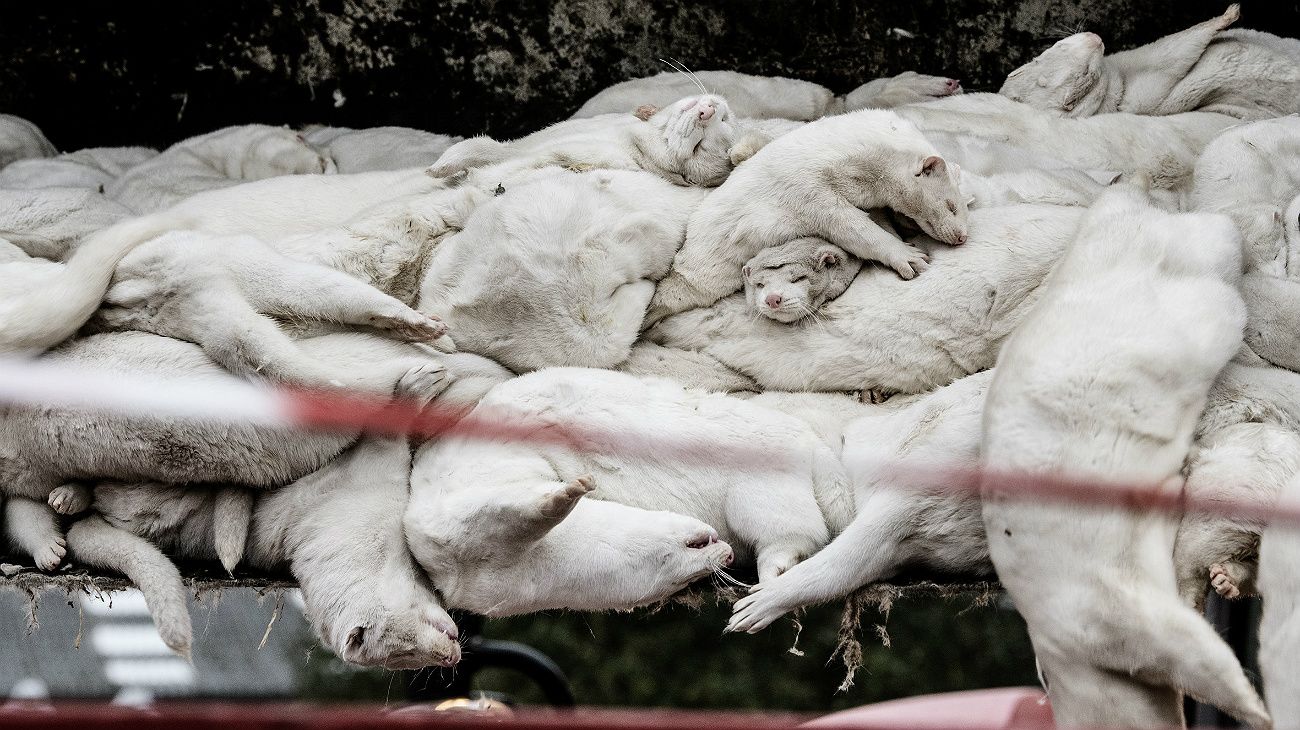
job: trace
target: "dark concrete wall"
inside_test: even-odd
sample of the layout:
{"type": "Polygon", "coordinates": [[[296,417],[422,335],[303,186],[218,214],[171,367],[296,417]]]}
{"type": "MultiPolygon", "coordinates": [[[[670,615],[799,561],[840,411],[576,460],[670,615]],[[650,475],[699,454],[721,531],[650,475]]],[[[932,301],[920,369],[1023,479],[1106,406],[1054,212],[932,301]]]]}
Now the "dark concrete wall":
{"type": "MultiPolygon", "coordinates": [[[[910,69],[962,78],[968,89],[996,89],[1005,73],[1065,33],[1084,28],[1100,32],[1112,48],[1135,46],[1222,12],[1229,0],[663,0],[444,0],[332,0],[165,2],[10,2],[0,3],[0,110],[31,118],[62,150],[94,145],[163,144],[223,125],[250,122],[360,126],[398,124],[457,134],[485,132],[507,138],[565,117],[588,96],[611,82],[664,69],[655,59],[672,56],[697,69],[722,68],[811,79],[843,93],[866,79],[910,69]]],[[[1244,1],[1241,26],[1300,36],[1300,2],[1244,1]]]]}

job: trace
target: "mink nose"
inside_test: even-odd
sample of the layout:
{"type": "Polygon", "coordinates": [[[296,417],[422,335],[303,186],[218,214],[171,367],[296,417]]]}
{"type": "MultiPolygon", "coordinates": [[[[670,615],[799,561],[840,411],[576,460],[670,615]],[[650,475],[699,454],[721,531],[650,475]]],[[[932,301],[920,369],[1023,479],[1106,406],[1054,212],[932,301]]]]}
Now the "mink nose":
{"type": "Polygon", "coordinates": [[[713,104],[705,102],[699,105],[697,114],[700,121],[708,121],[714,116],[716,108],[713,104]]]}
{"type": "Polygon", "coordinates": [[[780,306],[784,298],[779,294],[770,294],[766,296],[765,301],[766,305],[770,308],[776,308],[780,306]]]}
{"type": "Polygon", "coordinates": [[[968,238],[968,234],[963,233],[956,236],[956,244],[959,245],[964,244],[968,238]]]}
{"type": "Polygon", "coordinates": [[[946,87],[949,92],[955,91],[961,88],[961,84],[959,80],[949,78],[946,83],[946,87]]]}

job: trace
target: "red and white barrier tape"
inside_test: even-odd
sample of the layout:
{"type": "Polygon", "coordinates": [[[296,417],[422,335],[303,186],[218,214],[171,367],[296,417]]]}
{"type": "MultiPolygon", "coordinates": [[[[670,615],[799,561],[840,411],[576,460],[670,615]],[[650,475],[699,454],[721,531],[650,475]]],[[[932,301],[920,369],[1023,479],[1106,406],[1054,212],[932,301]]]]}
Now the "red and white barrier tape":
{"type": "MultiPolygon", "coordinates": [[[[201,384],[159,381],[39,360],[0,358],[0,403],[31,408],[64,408],[144,417],[153,416],[219,423],[246,423],[267,427],[360,431],[390,435],[445,436],[531,442],[637,458],[672,458],[683,464],[708,464],[759,473],[788,466],[796,455],[730,444],[701,443],[646,429],[614,435],[574,423],[541,425],[508,411],[494,413],[481,408],[472,416],[434,403],[423,408],[370,395],[276,388],[260,383],[223,380],[201,384]]],[[[1249,521],[1300,524],[1300,503],[1266,504],[1201,497],[1178,490],[1159,489],[1149,484],[1129,484],[1060,475],[1010,473],[899,461],[880,465],[881,473],[895,476],[898,485],[924,485],[927,491],[977,495],[988,486],[1007,496],[1024,495],[1037,501],[1173,513],[1196,512],[1249,521]]]]}

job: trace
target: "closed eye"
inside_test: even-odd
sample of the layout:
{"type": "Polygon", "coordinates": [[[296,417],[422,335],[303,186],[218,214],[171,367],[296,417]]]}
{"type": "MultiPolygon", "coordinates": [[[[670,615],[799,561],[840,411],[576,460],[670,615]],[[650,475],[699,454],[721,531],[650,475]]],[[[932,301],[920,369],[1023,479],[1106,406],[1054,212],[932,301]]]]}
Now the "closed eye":
{"type": "Polygon", "coordinates": [[[800,276],[792,280],[792,283],[799,283],[807,280],[808,277],[806,275],[804,276],[800,276]]]}

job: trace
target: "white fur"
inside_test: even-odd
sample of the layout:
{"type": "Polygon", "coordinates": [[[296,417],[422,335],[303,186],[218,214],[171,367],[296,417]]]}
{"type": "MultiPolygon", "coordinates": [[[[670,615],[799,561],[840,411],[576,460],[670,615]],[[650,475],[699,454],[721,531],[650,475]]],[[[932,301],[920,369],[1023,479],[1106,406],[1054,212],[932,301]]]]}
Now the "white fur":
{"type": "Polygon", "coordinates": [[[452,328],[458,348],[492,357],[518,372],[557,365],[614,367],[629,356],[657,280],[664,276],[684,236],[687,217],[705,193],[697,189],[675,186],[641,171],[597,171],[574,173],[552,168],[521,184],[509,183],[502,195],[479,207],[462,232],[448,237],[435,251],[421,289],[418,309],[439,317],[452,328]]]}
{"type": "Polygon", "coordinates": [[[529,430],[559,423],[579,431],[574,450],[560,445],[501,439],[449,442],[437,449],[442,485],[461,480],[484,487],[555,478],[561,483],[589,474],[595,483],[591,497],[645,509],[665,509],[713,524],[743,562],[757,563],[759,575],[772,578],[821,547],[851,517],[848,484],[834,455],[803,422],[728,396],[687,389],[670,381],[584,368],[549,368],[499,385],[481,401],[476,413],[485,418],[501,418],[529,430]],[[652,454],[619,453],[659,434],[667,442],[652,454]],[[770,456],[775,463],[734,463],[728,449],[770,456]],[[708,443],[722,458],[700,461],[688,451],[695,443],[708,443]]]}
{"type": "Polygon", "coordinates": [[[461,658],[456,629],[406,547],[400,518],[406,505],[411,455],[406,439],[364,439],[317,471],[271,493],[251,494],[243,490],[143,484],[100,484],[95,490],[95,515],[74,524],[67,535],[72,558],[92,566],[121,570],[142,590],[161,634],[168,646],[188,657],[192,638],[181,578],[158,549],[178,557],[210,559],[218,556],[222,530],[237,526],[247,536],[235,555],[262,570],[289,570],[301,587],[306,616],[324,645],[350,663],[394,669],[418,669],[455,664],[461,658]],[[232,517],[243,524],[229,525],[221,503],[241,494],[248,509],[232,517]]]}
{"type": "Polygon", "coordinates": [[[348,220],[307,233],[301,233],[267,241],[274,249],[293,259],[326,266],[365,282],[407,304],[414,305],[437,247],[451,235],[461,230],[479,205],[492,198],[492,192],[467,184],[452,188],[397,195],[358,212],[348,220]]]}
{"type": "Polygon", "coordinates": [[[984,208],[1026,203],[1039,203],[1087,207],[1098,197],[1105,188],[1086,173],[1075,170],[1038,170],[1030,169],[1017,172],[999,173],[992,175],[978,175],[962,171],[961,190],[972,208],[984,208]]]}
{"type": "Polygon", "coordinates": [[[553,608],[599,609],[630,608],[660,600],[732,561],[732,550],[699,516],[704,516],[745,544],[739,546],[764,575],[777,574],[828,538],[827,515],[845,513],[834,501],[849,498],[836,459],[805,426],[728,397],[684,390],[672,383],[597,370],[553,369],[527,375],[496,389],[471,416],[545,430],[549,421],[582,428],[581,449],[489,438],[452,438],[429,444],[417,455],[406,525],[413,552],[451,604],[493,616],[553,608]],[[786,458],[756,473],[672,452],[627,454],[627,439],[644,441],[647,434],[681,444],[720,443],[786,458]],[[580,499],[594,488],[600,500],[580,499]]]}
{"type": "Polygon", "coordinates": [[[403,170],[339,175],[285,175],[196,194],[168,209],[150,216],[164,221],[174,229],[192,229],[217,234],[249,234],[270,242],[341,226],[365,211],[404,196],[431,193],[444,189],[443,185],[429,178],[421,168],[403,170]]]}
{"type": "MultiPolygon", "coordinates": [[[[1268,525],[1261,539],[1258,582],[1260,591],[1264,598],[1263,616],[1260,624],[1260,648],[1259,659],[1265,694],[1276,729],[1300,727],[1300,676],[1295,672],[1296,658],[1300,653],[1300,530],[1293,521],[1268,525]]],[[[1283,491],[1280,502],[1293,510],[1300,509],[1300,474],[1290,480],[1283,491]]]]}
{"type": "Polygon", "coordinates": [[[969,242],[956,248],[915,241],[932,255],[931,273],[910,282],[900,280],[892,271],[867,266],[843,294],[823,306],[818,316],[787,325],[754,316],[741,295],[727,298],[712,307],[675,315],[650,328],[646,337],[660,345],[701,352],[754,379],[761,387],[788,390],[872,390],[908,393],[924,392],[991,366],[1003,340],[1022,318],[1044,276],[1057,260],[1078,221],[1079,210],[1060,206],[1016,206],[971,211],[969,242]]]}
{"type": "Polygon", "coordinates": [[[764,580],[736,604],[727,630],[757,633],[781,615],[799,607],[841,598],[868,584],[888,578],[904,567],[922,567],[964,575],[990,572],[991,566],[977,497],[948,491],[917,473],[938,467],[969,470],[977,467],[984,396],[993,373],[987,372],[969,376],[900,407],[874,406],[870,414],[854,419],[843,430],[843,462],[854,484],[856,507],[854,521],[823,550],[773,580],[764,580]]]}
{"type": "Polygon", "coordinates": [[[664,346],[642,339],[632,346],[628,358],[614,369],[633,375],[662,377],[673,380],[685,386],[713,392],[739,392],[758,391],[759,387],[752,379],[723,364],[713,357],[705,353],[664,346]]]}
{"type": "Polygon", "coordinates": [[[718,95],[705,94],[683,98],[659,109],[648,107],[635,116],[630,109],[622,113],[560,122],[518,140],[500,142],[484,136],[468,139],[450,148],[429,170],[434,177],[444,178],[480,168],[489,168],[478,173],[491,179],[507,179],[520,172],[554,165],[580,171],[594,168],[616,170],[646,170],[678,185],[718,186],[736,165],[749,157],[768,140],[764,135],[749,135],[735,124],[727,101],[718,95]]]}
{"type": "Polygon", "coordinates": [[[60,261],[85,238],[130,216],[131,212],[127,208],[92,191],[81,189],[58,188],[35,190],[0,190],[0,237],[16,245],[32,256],[60,261]]]}
{"type": "Polygon", "coordinates": [[[908,280],[925,269],[928,258],[921,250],[902,241],[870,219],[865,208],[889,208],[912,219],[936,239],[955,245],[966,241],[966,205],[957,188],[955,168],[951,171],[915,127],[891,112],[870,110],[821,119],[777,138],[743,165],[693,213],[685,242],[673,263],[673,270],[657,289],[651,312],[651,322],[673,313],[708,305],[741,288],[740,266],[764,248],[807,236],[821,237],[863,260],[881,262],[908,280]]]}
{"type": "Polygon", "coordinates": [[[335,172],[333,163],[291,130],[263,125],[247,125],[227,128],[177,143],[160,154],[132,168],[105,187],[105,194],[139,213],[148,213],[164,209],[196,193],[276,176],[335,172]]]}
{"type": "MultiPolygon", "coordinates": [[[[1198,214],[1170,215],[1153,208],[1144,192],[1127,185],[1111,189],[1089,210],[1065,256],[1044,285],[1041,298],[1002,349],[986,402],[981,453],[990,470],[1143,484],[1166,491],[1182,488],[1181,470],[1214,377],[1240,347],[1246,309],[1235,287],[1240,275],[1240,237],[1225,217],[1198,214]]],[[[1113,508],[1081,509],[1027,502],[1000,488],[997,476],[985,476],[983,510],[991,557],[1000,579],[1025,618],[1058,724],[1065,727],[1174,726],[1181,724],[1183,691],[1263,728],[1269,717],[1229,647],[1202,618],[1178,599],[1172,555],[1175,524],[1162,514],[1113,508]]]]}
{"type": "Polygon", "coordinates": [[[696,78],[710,92],[726,99],[733,113],[742,118],[776,118],[807,121],[843,111],[843,99],[837,99],[830,90],[818,84],[792,78],[750,75],[733,71],[698,71],[689,76],[677,71],[666,71],[655,75],[627,80],[605,88],[586,102],[572,115],[571,119],[590,118],[606,114],[629,114],[642,105],[665,107],[678,100],[697,93],[696,78]]]}
{"type": "MultiPolygon", "coordinates": [[[[1096,33],[1077,33],[1059,41],[1030,62],[1010,72],[999,93],[1012,99],[1060,115],[1078,117],[1117,112],[1152,114],[1169,98],[1173,89],[1194,67],[1218,32],[1235,22],[1239,16],[1239,6],[1233,5],[1222,15],[1138,48],[1106,56],[1104,41],[1096,33]]],[[[1173,112],[1192,111],[1195,106],[1176,108],[1173,112]]]]}
{"type": "Polygon", "coordinates": [[[802,238],[761,250],[742,267],[746,301],[752,310],[775,321],[789,323],[817,313],[821,306],[844,292],[861,269],[862,263],[839,248],[819,238],[802,238]]]}
{"type": "Polygon", "coordinates": [[[404,127],[386,126],[361,129],[352,129],[341,127],[320,127],[303,131],[306,143],[324,152],[334,163],[339,174],[405,169],[432,165],[449,148],[463,139],[404,127]]]}
{"type": "MultiPolygon", "coordinates": [[[[261,487],[282,485],[321,467],[355,439],[356,432],[334,431],[303,432],[253,424],[230,425],[165,416],[147,418],[66,410],[10,409],[0,423],[0,461],[4,494],[46,501],[63,513],[76,513],[88,507],[88,494],[74,481],[92,479],[157,480],[175,483],[227,483],[261,487]]],[[[454,372],[449,374],[442,361],[421,347],[358,334],[335,334],[299,341],[299,346],[309,356],[338,368],[342,385],[376,397],[376,407],[393,394],[425,402],[447,389],[457,372],[468,376],[463,384],[456,381],[439,404],[455,409],[469,408],[490,387],[510,376],[507,372],[472,355],[445,355],[454,372]]],[[[46,356],[52,363],[64,362],[153,377],[160,382],[197,386],[234,378],[209,359],[197,345],[135,332],[100,335],[76,341],[46,356]]],[[[43,533],[47,545],[62,540],[57,530],[43,533]]]]}
{"type": "Polygon", "coordinates": [[[1300,372],[1300,279],[1287,279],[1264,275],[1248,274],[1242,278],[1242,293],[1249,309],[1245,340],[1251,352],[1270,364],[1300,372]]]}
{"type": "MultiPolygon", "coordinates": [[[[1300,433],[1286,427],[1269,423],[1243,423],[1230,426],[1198,439],[1189,463],[1185,492],[1190,497],[1222,503],[1239,503],[1264,508],[1274,505],[1287,482],[1300,471],[1300,433]]],[[[1179,526],[1173,553],[1179,591],[1183,600],[1199,610],[1203,610],[1207,586],[1229,599],[1255,593],[1258,541],[1265,522],[1256,518],[1222,516],[1202,512],[1184,514],[1179,526]]]]}
{"type": "Polygon", "coordinates": [[[293,261],[250,236],[219,236],[190,232],[172,232],[143,244],[121,263],[93,324],[101,328],[139,330],[198,343],[214,361],[236,374],[255,375],[301,385],[327,387],[350,377],[333,363],[307,356],[272,316],[300,325],[314,321],[378,329],[406,341],[434,342],[446,334],[446,326],[361,281],[324,266],[293,261]]]}
{"type": "Polygon", "coordinates": [[[0,114],[0,170],[16,160],[51,157],[57,153],[57,149],[53,146],[36,125],[25,119],[7,114],[0,114]]]}
{"type": "Polygon", "coordinates": [[[906,71],[895,76],[879,78],[862,85],[844,97],[845,111],[853,111],[861,109],[888,109],[915,103],[919,103],[963,93],[960,84],[956,79],[921,74],[911,71],[906,71]]]}
{"type": "Polygon", "coordinates": [[[158,154],[156,150],[142,147],[120,148],[91,148],[52,157],[16,161],[0,170],[0,188],[8,189],[71,188],[85,188],[102,193],[104,188],[130,168],[142,163],[158,154]]]}
{"type": "Polygon", "coordinates": [[[1262,119],[1300,112],[1300,41],[1251,30],[1225,30],[1239,18],[1239,6],[1234,4],[1219,16],[1135,49],[1104,56],[1103,40],[1094,33],[1078,33],[1060,41],[1031,62],[1011,72],[999,93],[1048,112],[1075,117],[1114,112],[1159,115],[1196,111],[1220,113],[1243,119],[1262,119]]]}
{"type": "Polygon", "coordinates": [[[1199,211],[1222,213],[1232,219],[1244,237],[1246,266],[1248,271],[1300,279],[1300,117],[1291,116],[1241,125],[1225,131],[1208,144],[1195,167],[1194,183],[1189,195],[1189,205],[1199,211]]]}
{"type": "Polygon", "coordinates": [[[793,78],[751,75],[732,71],[697,71],[688,76],[677,71],[667,71],[651,76],[627,80],[608,87],[589,99],[571,118],[589,118],[604,114],[627,113],[643,105],[665,106],[697,91],[696,78],[709,91],[727,99],[733,113],[742,118],[809,121],[833,114],[867,108],[889,108],[959,93],[961,88],[957,80],[908,72],[867,82],[845,96],[837,96],[821,85],[793,78]]]}
{"type": "Polygon", "coordinates": [[[168,227],[146,217],[126,220],[87,238],[63,264],[41,259],[11,260],[0,265],[0,352],[39,352],[58,344],[73,334],[94,312],[110,282],[115,266],[136,245],[165,231],[168,227]]]}
{"type": "Polygon", "coordinates": [[[945,132],[972,136],[1022,147],[1036,154],[1060,160],[1075,168],[1087,171],[1102,170],[1131,174],[1146,172],[1159,187],[1172,188],[1185,182],[1206,144],[1223,130],[1238,123],[1235,118],[1215,113],[1195,112],[1156,117],[1119,113],[1098,115],[1080,119],[1064,118],[1013,101],[1001,95],[978,93],[898,108],[897,112],[917,125],[924,133],[945,132]]]}

